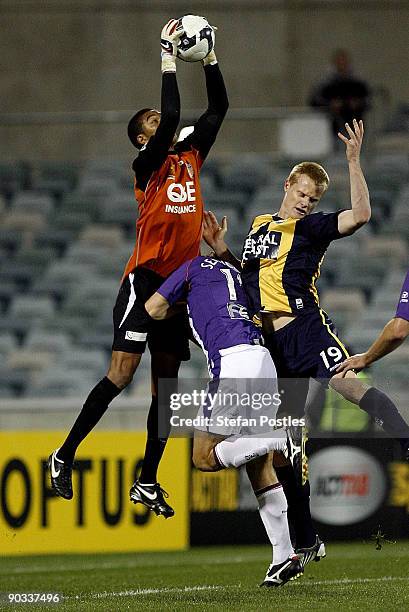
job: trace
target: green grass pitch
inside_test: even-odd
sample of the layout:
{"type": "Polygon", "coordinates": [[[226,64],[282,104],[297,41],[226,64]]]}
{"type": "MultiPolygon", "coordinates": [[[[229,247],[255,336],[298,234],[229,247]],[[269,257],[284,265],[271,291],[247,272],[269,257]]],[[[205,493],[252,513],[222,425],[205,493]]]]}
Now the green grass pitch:
{"type": "Polygon", "coordinates": [[[3,592],[0,610],[53,610],[60,612],[75,610],[121,612],[125,610],[220,611],[235,611],[334,610],[375,610],[409,609],[409,541],[386,545],[379,551],[370,543],[327,544],[327,558],[317,563],[312,562],[307,567],[303,577],[278,588],[259,589],[270,559],[269,547],[228,547],[198,548],[185,552],[119,554],[99,555],[66,555],[47,557],[1,558],[0,563],[0,591],[3,592]],[[10,605],[5,602],[4,594],[9,592],[21,593],[58,592],[64,595],[63,603],[45,606],[37,604],[10,605]]]}

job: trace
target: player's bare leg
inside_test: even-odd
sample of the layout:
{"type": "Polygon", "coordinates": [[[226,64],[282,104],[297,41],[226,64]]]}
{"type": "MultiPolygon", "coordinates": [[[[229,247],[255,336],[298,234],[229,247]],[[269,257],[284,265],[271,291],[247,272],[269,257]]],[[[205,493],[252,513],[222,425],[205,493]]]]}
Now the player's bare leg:
{"type": "Polygon", "coordinates": [[[120,351],[112,351],[111,361],[107,375],[108,379],[115,384],[118,388],[122,390],[132,382],[134,375],[141,360],[142,354],[136,354],[120,351]]]}
{"type": "Polygon", "coordinates": [[[72,471],[75,454],[79,445],[97,424],[107,410],[110,403],[132,380],[141,359],[141,354],[126,353],[121,351],[113,351],[110,365],[107,375],[92,389],[85,402],[82,409],[62,446],[51,454],[48,461],[51,475],[51,483],[56,494],[66,499],[71,499],[73,495],[72,486],[72,471]]]}
{"type": "Polygon", "coordinates": [[[221,435],[206,433],[195,429],[193,448],[193,455],[192,457],[195,467],[201,471],[217,471],[222,469],[214,454],[214,450],[215,446],[227,437],[221,435]]]}
{"type": "Polygon", "coordinates": [[[173,509],[164,499],[169,496],[157,481],[157,472],[170,432],[170,418],[171,414],[169,403],[164,399],[159,408],[158,397],[160,379],[171,379],[175,381],[175,390],[178,373],[181,361],[174,355],[162,352],[152,352],[151,367],[152,375],[151,379],[152,399],[147,421],[147,439],[142,469],[139,478],[135,481],[130,490],[130,498],[133,503],[141,503],[159,515],[163,515],[167,519],[175,514],[173,509]],[[158,414],[160,409],[163,414],[158,414]]]}

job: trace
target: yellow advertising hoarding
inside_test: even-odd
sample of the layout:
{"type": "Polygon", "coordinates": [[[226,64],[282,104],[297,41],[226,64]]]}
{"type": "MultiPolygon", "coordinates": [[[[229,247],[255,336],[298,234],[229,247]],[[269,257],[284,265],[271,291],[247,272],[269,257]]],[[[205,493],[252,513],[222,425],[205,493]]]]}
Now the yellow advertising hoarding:
{"type": "Polygon", "coordinates": [[[160,483],[171,492],[170,504],[175,508],[175,516],[169,519],[159,517],[139,504],[135,505],[130,502],[128,493],[142,460],[145,443],[145,433],[124,431],[93,432],[78,450],[73,477],[74,498],[69,501],[54,496],[50,486],[47,464],[48,454],[59,445],[66,435],[62,432],[40,431],[31,432],[0,432],[0,550],[3,555],[19,554],[153,550],[173,550],[187,548],[189,536],[188,497],[189,467],[189,440],[179,438],[169,440],[159,471],[160,483]]]}

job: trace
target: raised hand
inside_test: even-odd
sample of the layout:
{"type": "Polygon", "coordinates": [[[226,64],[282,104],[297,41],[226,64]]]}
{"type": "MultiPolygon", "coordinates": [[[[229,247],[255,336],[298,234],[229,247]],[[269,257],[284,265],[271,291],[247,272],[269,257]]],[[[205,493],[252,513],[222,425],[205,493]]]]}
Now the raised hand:
{"type": "Polygon", "coordinates": [[[338,132],[338,137],[343,141],[346,146],[346,155],[348,162],[359,162],[361,148],[363,140],[364,132],[364,127],[362,119],[359,122],[355,119],[353,119],[353,124],[352,128],[348,123],[345,124],[346,130],[349,136],[349,139],[340,132],[338,132]]]}
{"type": "Polygon", "coordinates": [[[177,45],[179,41],[180,37],[184,31],[181,20],[175,19],[171,19],[163,28],[161,34],[161,48],[162,54],[167,54],[172,56],[176,58],[177,52],[177,45]]]}
{"type": "Polygon", "coordinates": [[[227,231],[227,217],[223,216],[221,225],[220,225],[214,213],[210,211],[204,211],[203,234],[203,238],[206,242],[218,255],[225,251],[227,247],[224,241],[224,238],[227,231]]]}
{"type": "Polygon", "coordinates": [[[341,373],[344,377],[348,371],[353,370],[357,372],[363,369],[367,366],[366,357],[365,353],[361,354],[357,354],[346,359],[339,365],[337,369],[337,373],[341,373]]]}

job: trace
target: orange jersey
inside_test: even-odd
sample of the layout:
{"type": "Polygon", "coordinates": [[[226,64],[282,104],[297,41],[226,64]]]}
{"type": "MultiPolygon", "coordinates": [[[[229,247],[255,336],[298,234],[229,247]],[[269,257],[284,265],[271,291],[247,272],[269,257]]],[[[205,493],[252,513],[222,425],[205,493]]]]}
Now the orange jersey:
{"type": "Polygon", "coordinates": [[[142,266],[151,270],[165,278],[186,261],[198,255],[202,235],[203,213],[204,206],[200,190],[199,173],[202,162],[200,155],[195,148],[187,151],[170,153],[157,171],[153,172],[144,191],[139,188],[135,179],[135,196],[138,203],[139,217],[136,223],[136,241],[134,250],[126,266],[123,277],[127,275],[136,267],[142,266]]]}

